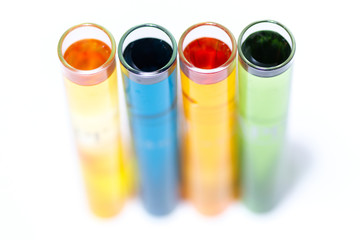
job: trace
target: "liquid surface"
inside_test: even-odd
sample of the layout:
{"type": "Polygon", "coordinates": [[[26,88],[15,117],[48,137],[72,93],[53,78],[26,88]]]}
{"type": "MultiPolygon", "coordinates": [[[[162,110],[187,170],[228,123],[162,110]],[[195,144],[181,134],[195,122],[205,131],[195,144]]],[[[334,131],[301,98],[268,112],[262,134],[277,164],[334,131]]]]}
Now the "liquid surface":
{"type": "Polygon", "coordinates": [[[211,69],[216,68],[220,66],[226,62],[229,58],[231,54],[231,50],[225,43],[220,40],[213,38],[209,38],[205,37],[201,38],[195,40],[188,44],[184,51],[184,55],[186,59],[196,67],[204,69],[211,69]]]}
{"type": "Polygon", "coordinates": [[[125,61],[132,67],[138,70],[146,72],[152,72],[160,69],[166,65],[170,61],[173,50],[171,46],[166,42],[162,40],[154,38],[142,38],[130,43],[125,49],[123,53],[125,61]]]}
{"type": "Polygon", "coordinates": [[[109,46],[103,42],[99,40],[95,39],[84,39],[78,41],[74,43],[65,51],[64,58],[68,64],[77,69],[82,70],[90,70],[95,69],[99,67],[105,63],[110,56],[111,50],[109,46]]]}
{"type": "Polygon", "coordinates": [[[289,57],[291,52],[291,48],[285,38],[279,34],[273,31],[259,31],[252,34],[245,40],[241,47],[244,54],[247,60],[256,65],[262,67],[273,67],[278,65],[284,62],[289,57]]]}

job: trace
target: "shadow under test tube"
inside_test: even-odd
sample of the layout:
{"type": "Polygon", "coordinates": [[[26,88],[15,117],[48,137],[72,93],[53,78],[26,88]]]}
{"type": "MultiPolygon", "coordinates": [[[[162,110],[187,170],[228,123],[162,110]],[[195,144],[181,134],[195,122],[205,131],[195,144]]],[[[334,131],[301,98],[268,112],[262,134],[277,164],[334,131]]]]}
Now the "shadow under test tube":
{"type": "Polygon", "coordinates": [[[77,148],[82,165],[86,188],[91,209],[99,217],[110,217],[118,213],[123,205],[128,177],[125,169],[120,134],[119,113],[117,79],[115,55],[116,49],[115,40],[109,32],[99,25],[87,23],[72,27],[63,34],[58,44],[58,54],[61,62],[70,112],[77,148]]]}
{"type": "Polygon", "coordinates": [[[195,206],[201,213],[208,215],[218,214],[225,209],[234,197],[235,180],[234,133],[235,116],[236,52],[236,43],[235,39],[229,30],[219,24],[208,22],[195,25],[187,29],[183,34],[179,42],[179,50],[184,113],[183,160],[184,194],[195,206]]]}
{"type": "Polygon", "coordinates": [[[238,40],[239,64],[239,102],[238,106],[239,124],[239,142],[240,156],[242,163],[242,174],[243,196],[245,204],[252,210],[258,212],[268,211],[276,204],[278,191],[276,183],[279,177],[279,169],[281,162],[285,139],[287,115],[289,99],[293,58],[295,53],[295,41],[293,35],[282,25],[274,21],[260,21],[248,25],[241,33],[238,40]]]}
{"type": "Polygon", "coordinates": [[[153,215],[165,215],[172,211],[176,205],[178,200],[178,150],[177,145],[178,141],[177,130],[177,76],[176,65],[177,47],[175,39],[167,30],[160,26],[153,24],[144,24],[132,28],[123,35],[120,41],[118,50],[130,122],[136,154],[138,162],[141,197],[146,210],[153,215]]]}

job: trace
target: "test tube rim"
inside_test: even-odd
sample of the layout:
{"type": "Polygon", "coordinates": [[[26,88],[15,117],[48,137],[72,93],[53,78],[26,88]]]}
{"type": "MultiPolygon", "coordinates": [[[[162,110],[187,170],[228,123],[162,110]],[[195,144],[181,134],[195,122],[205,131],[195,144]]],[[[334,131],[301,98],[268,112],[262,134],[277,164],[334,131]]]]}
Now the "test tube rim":
{"type": "MultiPolygon", "coordinates": [[[[137,25],[131,28],[124,33],[119,42],[118,49],[118,56],[121,63],[126,69],[128,71],[132,73],[133,74],[143,77],[151,79],[152,77],[156,77],[156,80],[152,79],[146,84],[152,84],[157,82],[163,80],[162,78],[158,79],[158,75],[169,70],[171,72],[175,69],[171,66],[174,66],[174,62],[176,62],[177,54],[177,43],[173,35],[165,28],[157,24],[151,23],[147,23],[143,24],[137,25]],[[169,38],[172,44],[172,47],[173,51],[170,59],[167,63],[167,64],[160,68],[155,71],[149,72],[142,71],[134,68],[127,63],[123,55],[122,50],[125,39],[134,31],[138,29],[144,27],[153,27],[158,29],[164,32],[169,38]]],[[[144,82],[141,83],[145,84],[144,82]]]]}
{"type": "Polygon", "coordinates": [[[82,75],[91,75],[96,74],[111,67],[115,59],[116,49],[116,43],[114,38],[110,32],[105,28],[100,25],[93,23],[81,23],[70,28],[66,31],[64,33],[61,37],[58,44],[58,55],[61,62],[67,69],[77,74],[82,75]],[[62,45],[65,39],[68,35],[71,32],[82,27],[95,27],[101,30],[108,36],[111,43],[111,52],[109,58],[100,66],[94,69],[88,70],[81,70],[74,67],[69,64],[65,59],[62,52],[62,45]]]}
{"type": "Polygon", "coordinates": [[[295,39],[293,35],[288,28],[284,25],[276,21],[272,20],[262,20],[256,21],[251,23],[244,28],[240,34],[238,40],[238,48],[239,60],[246,69],[249,72],[257,76],[264,77],[270,77],[278,75],[282,73],[288,69],[291,65],[292,61],[293,61],[296,49],[296,44],[295,39]],[[247,59],[244,54],[241,47],[243,38],[246,32],[252,27],[256,25],[263,23],[269,23],[277,25],[281,28],[285,30],[289,36],[291,40],[291,50],[290,54],[286,60],[280,64],[270,67],[264,67],[254,64],[247,59]]]}
{"type": "Polygon", "coordinates": [[[210,22],[202,22],[191,26],[187,29],[185,31],[181,36],[179,42],[179,56],[181,60],[186,66],[189,70],[203,74],[209,74],[219,72],[229,67],[233,62],[236,57],[236,51],[237,46],[235,37],[234,36],[229,29],[218,23],[208,21],[210,22]],[[187,35],[194,29],[205,25],[217,27],[224,31],[229,37],[231,41],[232,47],[232,51],[229,58],[228,58],[226,62],[219,66],[215,68],[209,69],[198,68],[188,61],[184,54],[183,47],[183,43],[187,35]]]}

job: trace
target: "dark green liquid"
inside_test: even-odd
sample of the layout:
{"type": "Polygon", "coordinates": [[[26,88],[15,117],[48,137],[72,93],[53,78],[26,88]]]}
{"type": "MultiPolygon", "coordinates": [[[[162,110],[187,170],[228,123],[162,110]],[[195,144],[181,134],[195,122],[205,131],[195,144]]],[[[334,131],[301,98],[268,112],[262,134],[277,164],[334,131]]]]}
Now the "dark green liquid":
{"type": "Polygon", "coordinates": [[[284,62],[289,57],[291,52],[291,48],[288,43],[284,37],[277,33],[272,31],[267,30],[265,31],[259,31],[251,34],[243,43],[241,47],[243,53],[247,60],[256,65],[262,67],[273,67],[278,65],[284,62]]]}
{"type": "Polygon", "coordinates": [[[126,62],[131,66],[136,69],[146,72],[150,72],[158,70],[165,66],[170,60],[173,50],[171,46],[166,42],[162,40],[154,38],[143,38],[130,43],[125,49],[123,54],[126,62]]]}

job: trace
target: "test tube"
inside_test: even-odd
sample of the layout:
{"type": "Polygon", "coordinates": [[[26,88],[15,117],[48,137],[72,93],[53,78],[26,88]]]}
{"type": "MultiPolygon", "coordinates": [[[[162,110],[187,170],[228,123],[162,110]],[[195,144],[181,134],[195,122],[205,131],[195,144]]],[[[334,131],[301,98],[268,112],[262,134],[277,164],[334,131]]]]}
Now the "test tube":
{"type": "Polygon", "coordinates": [[[73,129],[78,152],[82,167],[84,179],[90,206],[95,215],[102,217],[111,217],[118,213],[123,205],[126,189],[127,180],[125,170],[125,165],[120,134],[117,78],[115,57],[116,47],[114,37],[104,28],[94,23],[85,23],[70,28],[61,36],[58,46],[58,55],[61,63],[73,129]]]}
{"type": "Polygon", "coordinates": [[[200,212],[206,215],[214,215],[223,211],[233,199],[235,185],[235,159],[234,155],[235,141],[235,119],[236,65],[235,61],[237,45],[234,37],[230,31],[222,25],[211,22],[206,22],[193,25],[184,32],[179,41],[179,49],[184,118],[183,135],[183,169],[184,191],[185,197],[189,199],[200,212]]]}
{"type": "Polygon", "coordinates": [[[288,108],[293,58],[295,53],[295,41],[293,36],[285,26],[275,21],[266,20],[252,23],[245,28],[241,33],[238,40],[239,63],[238,67],[239,85],[238,89],[239,97],[238,105],[239,127],[239,140],[240,158],[242,162],[242,174],[243,196],[245,204],[252,210],[256,212],[262,212],[270,210],[277,202],[277,181],[280,165],[283,159],[283,154],[286,132],[286,125],[288,108]]]}
{"type": "Polygon", "coordinates": [[[143,24],[129,29],[121,38],[118,49],[118,55],[120,60],[125,93],[135,151],[138,162],[140,190],[141,198],[145,208],[150,214],[158,216],[165,215],[171,212],[177,204],[178,198],[178,166],[177,101],[177,73],[176,68],[177,46],[174,37],[164,28],[155,24],[143,24]]]}

